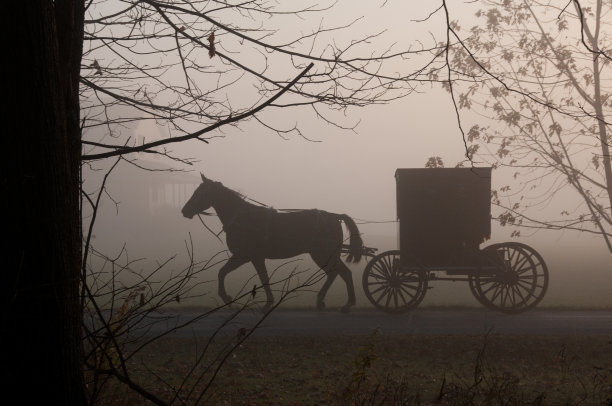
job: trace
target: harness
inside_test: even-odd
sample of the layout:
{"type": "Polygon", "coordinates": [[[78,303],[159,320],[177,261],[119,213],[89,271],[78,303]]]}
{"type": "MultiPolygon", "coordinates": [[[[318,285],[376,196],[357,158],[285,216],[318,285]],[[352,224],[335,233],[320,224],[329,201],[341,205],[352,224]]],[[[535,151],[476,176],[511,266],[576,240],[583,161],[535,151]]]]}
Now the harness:
{"type": "MultiPolygon", "coordinates": [[[[317,234],[321,230],[322,224],[321,216],[327,212],[317,209],[277,209],[235,191],[232,191],[240,196],[243,200],[255,203],[256,207],[263,208],[268,210],[268,215],[266,219],[263,223],[262,235],[265,240],[269,240],[270,230],[270,214],[279,213],[293,213],[311,211],[315,214],[315,221],[313,225],[314,234],[317,234]]],[[[219,236],[226,231],[226,228],[236,223],[235,219],[240,215],[244,214],[244,211],[238,211],[227,224],[222,226],[221,230],[216,232],[209,227],[201,216],[218,216],[215,214],[204,211],[197,214],[198,218],[207,231],[209,232],[225,246],[225,242],[219,236]]]]}

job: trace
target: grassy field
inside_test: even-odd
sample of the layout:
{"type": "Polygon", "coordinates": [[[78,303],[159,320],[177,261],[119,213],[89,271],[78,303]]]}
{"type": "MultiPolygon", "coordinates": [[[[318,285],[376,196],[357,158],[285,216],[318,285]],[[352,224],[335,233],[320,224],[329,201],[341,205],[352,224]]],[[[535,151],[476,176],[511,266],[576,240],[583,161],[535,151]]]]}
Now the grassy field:
{"type": "MultiPolygon", "coordinates": [[[[158,397],[168,401],[174,398],[176,404],[191,404],[198,398],[202,404],[223,405],[316,405],[335,404],[358,405],[365,404],[432,405],[609,405],[612,400],[612,336],[386,336],[373,332],[366,336],[336,337],[251,337],[233,350],[228,350],[239,341],[234,337],[221,337],[212,342],[205,338],[169,338],[157,341],[134,355],[129,361],[132,379],[158,397]],[[202,393],[209,381],[211,385],[202,393]]],[[[101,393],[100,404],[149,404],[118,382],[109,382],[101,393]]]]}

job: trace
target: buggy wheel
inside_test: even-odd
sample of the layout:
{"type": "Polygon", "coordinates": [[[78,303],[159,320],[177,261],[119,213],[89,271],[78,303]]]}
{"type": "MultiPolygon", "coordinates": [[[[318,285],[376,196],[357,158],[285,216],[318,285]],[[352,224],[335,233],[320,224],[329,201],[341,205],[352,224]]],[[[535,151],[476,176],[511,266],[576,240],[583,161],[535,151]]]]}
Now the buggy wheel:
{"type": "Polygon", "coordinates": [[[400,269],[400,251],[394,250],[381,253],[369,261],[364,271],[362,280],[364,291],[367,297],[374,306],[387,312],[394,313],[401,313],[416,307],[423,300],[427,287],[427,279],[425,271],[405,271],[400,269]]]}
{"type": "Polygon", "coordinates": [[[469,276],[470,289],[478,301],[489,308],[506,313],[519,313],[535,307],[543,298],[548,288],[548,269],[541,255],[525,244],[509,242],[492,245],[484,249],[483,254],[496,264],[498,269],[494,272],[482,273],[477,272],[469,276]]]}

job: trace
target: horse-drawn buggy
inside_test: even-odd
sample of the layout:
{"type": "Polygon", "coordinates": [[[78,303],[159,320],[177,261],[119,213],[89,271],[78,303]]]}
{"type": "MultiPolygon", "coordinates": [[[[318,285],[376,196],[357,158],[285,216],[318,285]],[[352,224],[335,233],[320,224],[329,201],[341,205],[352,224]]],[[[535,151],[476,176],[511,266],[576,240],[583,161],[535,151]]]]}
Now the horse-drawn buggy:
{"type": "Polygon", "coordinates": [[[481,250],[479,245],[491,237],[491,168],[437,168],[432,169],[398,169],[396,173],[397,195],[397,216],[399,220],[399,250],[387,251],[373,257],[368,263],[363,274],[363,286],[366,296],[374,306],[388,312],[403,312],[415,307],[422,301],[431,281],[466,281],[476,299],[485,306],[505,313],[518,313],[534,307],[541,301],[548,287],[548,270],[543,258],[532,248],[522,243],[510,242],[489,245],[481,250]]]}
{"type": "Polygon", "coordinates": [[[253,298],[260,288],[266,293],[265,312],[273,305],[274,298],[265,264],[265,259],[283,259],[307,253],[328,276],[317,296],[317,308],[322,310],[327,291],[338,275],[347,286],[348,301],[342,309],[346,311],[356,303],[351,270],[341,261],[341,254],[348,254],[347,261],[357,262],[363,256],[370,257],[362,276],[364,292],[374,306],[387,312],[400,313],[416,307],[423,299],[432,281],[466,281],[476,299],[485,306],[505,313],[518,313],[534,307],[541,301],[548,287],[548,269],[542,257],[527,245],[515,242],[492,244],[480,250],[480,245],[491,236],[491,168],[436,168],[432,169],[400,169],[396,170],[397,192],[397,216],[399,220],[399,250],[388,251],[375,255],[375,249],[364,246],[355,222],[349,216],[318,210],[279,210],[249,202],[247,198],[215,181],[202,177],[202,183],[182,209],[183,216],[191,218],[212,207],[222,223],[228,249],[232,255],[219,271],[218,295],[227,303],[233,302],[225,289],[225,276],[247,262],[253,263],[262,284],[253,288],[253,298]],[[341,222],[345,223],[350,235],[350,243],[345,246],[341,222]]]}

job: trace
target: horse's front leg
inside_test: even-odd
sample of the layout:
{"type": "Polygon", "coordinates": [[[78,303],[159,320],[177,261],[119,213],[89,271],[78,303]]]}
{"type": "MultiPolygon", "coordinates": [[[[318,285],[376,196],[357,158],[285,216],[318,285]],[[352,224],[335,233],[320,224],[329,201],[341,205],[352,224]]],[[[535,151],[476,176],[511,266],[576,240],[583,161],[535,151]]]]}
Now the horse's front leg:
{"type": "Polygon", "coordinates": [[[252,261],[253,264],[259,276],[261,282],[266,294],[266,300],[267,298],[266,304],[262,310],[262,312],[266,312],[270,309],[274,302],[274,298],[270,286],[269,279],[266,268],[265,263],[265,259],[257,259],[252,261]]]}
{"type": "Polygon", "coordinates": [[[228,304],[232,302],[232,298],[226,293],[224,282],[226,277],[229,273],[249,261],[248,259],[232,256],[222,267],[219,271],[218,276],[218,294],[224,302],[224,303],[228,304]]]}

